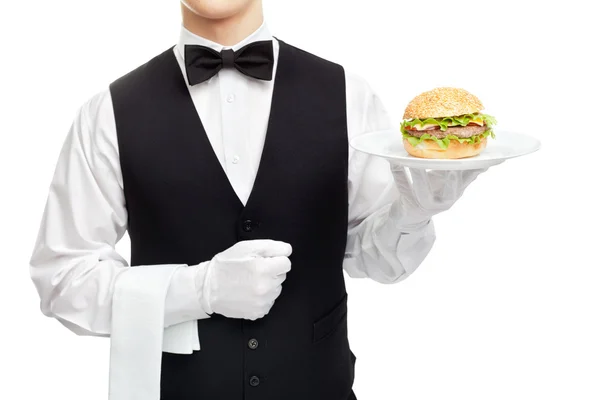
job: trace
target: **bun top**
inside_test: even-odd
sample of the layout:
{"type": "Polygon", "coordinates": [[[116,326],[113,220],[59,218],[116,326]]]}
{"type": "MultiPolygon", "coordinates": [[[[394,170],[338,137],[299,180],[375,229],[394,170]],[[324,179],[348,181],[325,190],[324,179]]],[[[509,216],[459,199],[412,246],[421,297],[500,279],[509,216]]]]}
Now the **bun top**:
{"type": "Polygon", "coordinates": [[[441,87],[421,94],[414,98],[407,106],[403,117],[405,120],[419,118],[417,119],[450,117],[479,112],[484,108],[480,100],[475,96],[463,89],[446,87],[441,87]]]}

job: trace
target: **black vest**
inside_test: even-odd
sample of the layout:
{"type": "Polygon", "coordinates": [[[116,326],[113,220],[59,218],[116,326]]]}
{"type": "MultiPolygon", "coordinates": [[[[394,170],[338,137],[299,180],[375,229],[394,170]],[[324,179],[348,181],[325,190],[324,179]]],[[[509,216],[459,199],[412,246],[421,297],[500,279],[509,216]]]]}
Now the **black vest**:
{"type": "Polygon", "coordinates": [[[352,390],[355,357],[350,350],[347,335],[347,300],[342,267],[346,243],[348,214],[348,145],[344,72],[342,67],[281,42],[265,145],[253,189],[245,208],[236,195],[211,146],[188,91],[184,78],[171,48],[111,84],[110,88],[115,114],[131,245],[131,265],[143,265],[183,263],[191,265],[207,260],[241,240],[270,239],[288,242],[293,246],[292,268],[284,283],[282,292],[267,316],[256,321],[227,318],[217,314],[198,322],[201,350],[190,355],[162,354],[161,400],[345,400],[354,397],[352,390]]]}

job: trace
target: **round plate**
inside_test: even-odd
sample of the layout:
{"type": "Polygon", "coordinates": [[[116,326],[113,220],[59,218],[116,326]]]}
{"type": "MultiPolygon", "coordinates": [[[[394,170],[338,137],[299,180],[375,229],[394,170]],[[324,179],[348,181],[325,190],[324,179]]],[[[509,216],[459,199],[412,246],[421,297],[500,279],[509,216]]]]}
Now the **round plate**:
{"type": "Polygon", "coordinates": [[[495,131],[496,139],[488,138],[486,149],[476,156],[460,159],[429,159],[414,157],[408,154],[404,148],[402,140],[402,132],[395,130],[387,130],[368,133],[355,138],[349,143],[353,148],[359,151],[392,160],[399,164],[413,168],[453,170],[463,170],[485,168],[499,164],[507,159],[523,156],[534,152],[540,149],[541,145],[540,141],[533,137],[525,134],[505,131],[495,131]]]}

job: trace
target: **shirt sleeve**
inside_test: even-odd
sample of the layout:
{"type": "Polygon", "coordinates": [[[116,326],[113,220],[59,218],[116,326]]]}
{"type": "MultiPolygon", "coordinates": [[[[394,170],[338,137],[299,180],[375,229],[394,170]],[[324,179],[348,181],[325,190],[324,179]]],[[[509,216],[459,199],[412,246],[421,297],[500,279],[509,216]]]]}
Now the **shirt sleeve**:
{"type": "MultiPolygon", "coordinates": [[[[382,283],[396,283],[408,277],[423,261],[431,249],[435,240],[435,233],[432,220],[411,229],[402,229],[390,216],[391,205],[401,200],[391,172],[389,162],[382,158],[359,152],[350,147],[349,152],[349,213],[348,236],[344,264],[344,268],[350,277],[359,278],[369,278],[382,283]]],[[[353,74],[347,74],[346,80],[348,127],[349,141],[360,135],[379,130],[394,129],[389,116],[381,101],[365,80],[353,74]]]]}
{"type": "MultiPolygon", "coordinates": [[[[127,210],[125,204],[114,117],[110,93],[106,90],[93,96],[78,111],[61,149],[49,190],[38,234],[30,261],[30,274],[41,299],[40,306],[43,314],[55,318],[76,334],[106,336],[110,335],[112,302],[116,282],[129,267],[127,262],[115,249],[116,244],[123,236],[127,228],[127,210]]],[[[196,274],[203,274],[205,263],[195,266],[180,265],[171,276],[165,299],[165,327],[194,319],[209,318],[202,309],[199,300],[201,292],[195,285],[196,274]]]]}

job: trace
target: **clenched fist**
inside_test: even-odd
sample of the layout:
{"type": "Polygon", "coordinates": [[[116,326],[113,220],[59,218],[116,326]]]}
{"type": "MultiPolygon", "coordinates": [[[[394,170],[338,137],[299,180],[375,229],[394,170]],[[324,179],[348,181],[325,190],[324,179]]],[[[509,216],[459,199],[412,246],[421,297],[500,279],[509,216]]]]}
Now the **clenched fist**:
{"type": "Polygon", "coordinates": [[[291,244],[270,240],[249,240],[239,242],[223,252],[218,254],[209,262],[202,282],[197,282],[198,287],[203,287],[201,302],[203,308],[208,314],[217,313],[232,318],[239,318],[253,320],[264,317],[268,313],[282,289],[282,284],[291,268],[289,257],[292,252],[291,244]]]}

